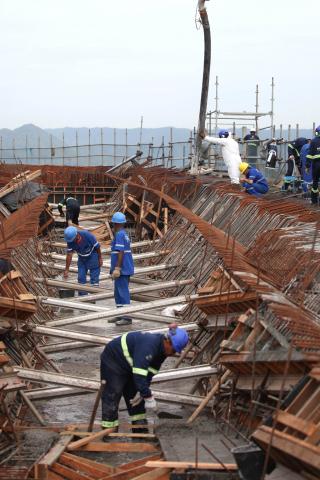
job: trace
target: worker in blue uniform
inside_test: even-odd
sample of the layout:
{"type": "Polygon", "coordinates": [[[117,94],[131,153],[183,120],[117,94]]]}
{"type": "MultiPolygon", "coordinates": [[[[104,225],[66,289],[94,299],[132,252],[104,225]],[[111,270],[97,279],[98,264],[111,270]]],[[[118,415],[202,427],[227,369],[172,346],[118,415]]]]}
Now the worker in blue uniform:
{"type": "MultiPolygon", "coordinates": [[[[114,233],[114,238],[111,244],[111,263],[110,272],[111,276],[114,281],[114,297],[117,308],[120,308],[130,304],[130,295],[129,286],[130,278],[134,273],[134,265],[131,250],[130,240],[125,229],[126,219],[125,215],[121,212],[116,212],[112,217],[111,221],[113,225],[114,233]]],[[[110,322],[114,322],[119,326],[128,325],[132,323],[131,317],[125,316],[119,316],[114,319],[111,319],[110,322]]]]}
{"type": "Polygon", "coordinates": [[[240,180],[247,193],[259,197],[268,192],[269,188],[267,181],[263,174],[259,170],[254,167],[251,167],[247,162],[242,162],[239,167],[240,172],[243,176],[240,180]]]}
{"type": "Polygon", "coordinates": [[[140,331],[130,332],[114,339],[106,345],[101,355],[101,380],[105,380],[106,384],[102,393],[102,428],[117,428],[119,424],[118,417],[118,410],[120,399],[124,397],[131,423],[135,425],[147,425],[146,410],[156,411],[157,405],[150,389],[150,385],[153,375],[157,373],[166,358],[182,351],[187,344],[189,339],[187,331],[172,324],[166,334],[158,333],[154,334],[140,331]]]}
{"type": "Polygon", "coordinates": [[[72,196],[68,195],[64,199],[60,201],[58,205],[58,209],[60,214],[60,217],[64,217],[65,215],[63,211],[63,206],[67,207],[66,208],[66,227],[68,227],[70,220],[74,225],[79,225],[80,204],[78,200],[72,196]]]}
{"type": "MultiPolygon", "coordinates": [[[[67,243],[67,248],[66,265],[64,273],[64,278],[68,278],[69,270],[71,264],[73,253],[75,251],[78,255],[78,284],[86,284],[86,277],[89,270],[90,276],[90,282],[94,287],[99,285],[100,270],[103,264],[100,245],[95,236],[91,232],[84,230],[78,231],[76,227],[70,226],[64,230],[64,238],[67,243]]],[[[79,291],[79,295],[85,295],[88,293],[84,291],[79,291]]]]}
{"type": "Polygon", "coordinates": [[[311,141],[309,151],[307,155],[306,167],[307,171],[312,167],[312,180],[311,199],[312,204],[318,204],[319,198],[319,190],[320,168],[320,124],[315,130],[315,137],[311,141]]]}

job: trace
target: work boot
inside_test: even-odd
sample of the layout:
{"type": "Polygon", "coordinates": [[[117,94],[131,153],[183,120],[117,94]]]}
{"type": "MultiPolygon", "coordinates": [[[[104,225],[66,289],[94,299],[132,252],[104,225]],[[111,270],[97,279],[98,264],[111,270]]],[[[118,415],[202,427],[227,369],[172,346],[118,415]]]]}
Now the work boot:
{"type": "Polygon", "coordinates": [[[108,323],[115,323],[120,319],[117,317],[113,317],[108,319],[108,323]]]}
{"type": "Polygon", "coordinates": [[[117,326],[125,326],[130,325],[132,324],[132,320],[131,318],[127,318],[125,317],[120,319],[115,322],[117,326]]]}
{"type": "MultiPolygon", "coordinates": [[[[147,428],[132,428],[132,433],[138,433],[140,434],[149,433],[149,429],[147,428]]],[[[142,419],[140,420],[132,421],[132,426],[137,425],[148,425],[148,423],[147,419],[142,419]]]]}
{"type": "MultiPolygon", "coordinates": [[[[106,436],[102,437],[103,442],[107,442],[113,437],[108,436],[110,435],[104,435],[106,436]]],[[[117,433],[119,431],[119,427],[114,427],[114,433],[117,433]]]]}

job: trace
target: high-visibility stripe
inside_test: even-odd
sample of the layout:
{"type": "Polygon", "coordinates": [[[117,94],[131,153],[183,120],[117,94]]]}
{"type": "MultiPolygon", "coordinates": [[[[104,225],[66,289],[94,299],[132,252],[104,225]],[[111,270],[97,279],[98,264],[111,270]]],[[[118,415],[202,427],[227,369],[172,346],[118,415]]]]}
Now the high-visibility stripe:
{"type": "Polygon", "coordinates": [[[319,159],[320,158],[320,154],[316,154],[318,155],[314,155],[313,158],[314,159],[319,159]]]}
{"type": "Polygon", "coordinates": [[[158,370],[157,370],[151,367],[149,367],[148,370],[150,373],[156,374],[160,371],[158,370]]]}
{"type": "Polygon", "coordinates": [[[115,244],[116,247],[124,247],[124,245],[122,244],[115,244]]]}
{"type": "Polygon", "coordinates": [[[116,421],[101,421],[101,427],[104,428],[113,428],[119,426],[119,420],[114,420],[116,421]]]}
{"type": "Polygon", "coordinates": [[[126,340],[127,334],[127,333],[121,336],[121,345],[123,353],[127,361],[132,368],[133,366],[133,361],[132,357],[131,357],[128,349],[126,340]]]}
{"type": "Polygon", "coordinates": [[[133,374],[143,375],[141,376],[147,376],[148,374],[148,370],[147,370],[140,368],[134,367],[132,368],[133,374]]]}
{"type": "Polygon", "coordinates": [[[312,193],[319,193],[319,189],[312,189],[314,188],[311,189],[312,193]]]}
{"type": "Polygon", "coordinates": [[[133,415],[129,417],[131,421],[145,420],[146,418],[146,413],[143,413],[139,414],[133,415]]]}

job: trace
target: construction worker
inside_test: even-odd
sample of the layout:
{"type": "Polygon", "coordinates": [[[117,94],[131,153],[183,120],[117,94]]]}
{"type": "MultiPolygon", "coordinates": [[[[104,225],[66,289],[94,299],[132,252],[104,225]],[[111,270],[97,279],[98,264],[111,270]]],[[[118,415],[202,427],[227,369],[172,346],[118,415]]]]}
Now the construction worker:
{"type": "Polygon", "coordinates": [[[311,200],[312,204],[318,204],[319,196],[319,190],[318,186],[320,177],[320,124],[315,130],[315,137],[311,140],[309,152],[307,155],[306,166],[307,172],[312,165],[312,179],[311,200]]]}
{"type": "Polygon", "coordinates": [[[312,180],[312,162],[310,168],[306,168],[307,160],[307,156],[309,153],[310,149],[310,145],[311,139],[308,139],[308,143],[304,145],[301,149],[300,153],[301,169],[301,173],[303,181],[302,186],[303,191],[307,194],[310,185],[311,188],[312,180]]]}
{"type": "MultiPolygon", "coordinates": [[[[100,245],[95,236],[91,232],[84,230],[78,231],[76,227],[70,226],[64,230],[64,238],[67,243],[67,248],[66,265],[64,273],[64,278],[68,278],[69,270],[72,260],[73,252],[77,252],[78,256],[78,284],[86,284],[86,278],[88,270],[90,274],[90,282],[94,287],[99,285],[100,270],[103,264],[100,245]]],[[[88,293],[84,291],[79,291],[79,295],[85,295],[88,293]]]]}
{"type": "Polygon", "coordinates": [[[259,140],[260,140],[258,134],[257,136],[256,131],[253,127],[250,131],[250,133],[245,136],[243,140],[245,142],[246,148],[246,155],[249,161],[253,162],[251,163],[256,163],[257,161],[258,152],[259,140]]]}
{"type": "Polygon", "coordinates": [[[125,400],[131,423],[135,425],[147,425],[146,409],[156,411],[157,405],[150,389],[150,385],[153,375],[157,373],[166,358],[182,351],[187,344],[189,339],[187,331],[172,324],[166,334],[159,333],[155,334],[137,331],[127,333],[114,339],[106,345],[101,355],[101,380],[105,380],[106,384],[101,396],[102,402],[102,428],[117,428],[119,424],[118,417],[118,408],[121,397],[125,400]]]}
{"type": "Polygon", "coordinates": [[[69,221],[76,225],[79,225],[79,221],[80,207],[79,201],[75,198],[70,196],[66,196],[63,200],[59,202],[58,206],[59,214],[60,212],[60,217],[64,217],[63,206],[66,206],[66,227],[68,227],[69,223],[69,221]]]}
{"type": "MultiPolygon", "coordinates": [[[[134,265],[131,251],[130,240],[125,229],[126,218],[124,214],[120,212],[116,212],[112,217],[111,221],[113,225],[114,233],[114,238],[111,244],[111,263],[110,272],[111,276],[114,281],[114,295],[116,306],[120,308],[130,304],[130,293],[129,288],[130,276],[134,274],[134,265]]],[[[126,315],[109,320],[109,322],[114,322],[119,326],[128,325],[132,323],[132,319],[126,315]]]]}
{"type": "Polygon", "coordinates": [[[301,174],[301,164],[300,153],[302,146],[308,143],[308,139],[304,137],[300,137],[290,143],[288,143],[288,166],[286,174],[286,176],[290,176],[294,175],[294,167],[295,165],[298,169],[300,174],[301,174]]]}
{"type": "Polygon", "coordinates": [[[269,188],[267,181],[263,174],[259,170],[254,167],[251,167],[247,162],[242,162],[239,167],[240,172],[243,177],[241,178],[241,182],[247,193],[259,197],[268,192],[269,188]]]}
{"type": "Polygon", "coordinates": [[[239,167],[241,160],[238,143],[234,139],[229,136],[229,132],[226,130],[219,130],[219,138],[207,136],[205,133],[201,132],[199,134],[202,139],[206,142],[213,143],[211,144],[221,145],[222,155],[224,162],[226,165],[228,170],[228,174],[231,180],[231,184],[240,185],[239,176],[239,167]]]}

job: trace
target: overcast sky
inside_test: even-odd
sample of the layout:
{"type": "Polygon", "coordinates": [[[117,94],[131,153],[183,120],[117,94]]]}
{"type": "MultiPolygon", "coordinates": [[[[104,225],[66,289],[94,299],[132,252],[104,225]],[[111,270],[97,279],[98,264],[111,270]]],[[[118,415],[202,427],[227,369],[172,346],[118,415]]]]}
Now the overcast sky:
{"type": "MultiPolygon", "coordinates": [[[[203,33],[195,27],[196,0],[1,0],[0,50],[2,66],[0,80],[0,128],[14,128],[25,123],[33,123],[41,127],[86,126],[137,127],[143,114],[145,127],[175,126],[190,127],[197,124],[202,76],[203,46],[203,33]]],[[[254,0],[211,0],[207,5],[211,25],[213,46],[211,77],[208,109],[214,109],[215,75],[220,77],[220,110],[249,111],[254,108],[256,82],[261,86],[261,111],[270,111],[270,77],[275,76],[275,124],[298,123],[309,128],[313,121],[320,123],[319,13],[319,0],[269,0],[265,2],[254,0]]]]}

